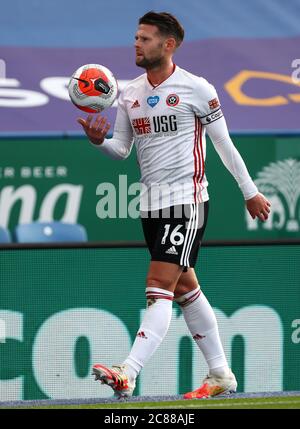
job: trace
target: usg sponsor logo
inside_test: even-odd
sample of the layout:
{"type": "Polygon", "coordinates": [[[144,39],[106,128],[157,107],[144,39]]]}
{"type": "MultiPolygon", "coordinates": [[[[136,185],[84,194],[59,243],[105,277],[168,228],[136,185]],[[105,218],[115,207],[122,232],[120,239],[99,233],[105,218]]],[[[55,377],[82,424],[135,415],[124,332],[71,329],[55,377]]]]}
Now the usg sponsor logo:
{"type": "Polygon", "coordinates": [[[270,201],[272,205],[271,212],[267,221],[261,224],[251,218],[246,210],[246,224],[248,230],[256,230],[260,227],[267,230],[283,230],[289,232],[295,232],[299,231],[300,213],[300,161],[293,158],[289,158],[277,162],[273,162],[264,167],[262,171],[258,172],[257,177],[254,181],[258,188],[270,201]]]}

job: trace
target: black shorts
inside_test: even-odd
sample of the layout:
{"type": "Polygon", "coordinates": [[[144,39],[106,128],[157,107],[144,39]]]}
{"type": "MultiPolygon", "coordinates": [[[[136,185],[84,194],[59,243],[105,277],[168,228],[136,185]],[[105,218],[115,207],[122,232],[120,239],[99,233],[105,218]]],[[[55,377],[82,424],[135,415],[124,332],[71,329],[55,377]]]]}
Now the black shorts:
{"type": "Polygon", "coordinates": [[[142,225],[145,239],[153,261],[161,261],[173,263],[183,267],[185,272],[188,267],[194,267],[197,259],[198,253],[207,222],[208,212],[208,201],[203,203],[178,205],[155,211],[141,212],[142,225]]]}

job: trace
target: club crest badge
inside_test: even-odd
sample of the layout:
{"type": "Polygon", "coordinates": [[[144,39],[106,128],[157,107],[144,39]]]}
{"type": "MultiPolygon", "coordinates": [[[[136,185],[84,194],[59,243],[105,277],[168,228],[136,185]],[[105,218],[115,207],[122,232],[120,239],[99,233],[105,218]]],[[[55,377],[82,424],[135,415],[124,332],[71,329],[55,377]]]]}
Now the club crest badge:
{"type": "Polygon", "coordinates": [[[179,102],[179,96],[176,94],[170,94],[166,99],[166,101],[167,105],[171,107],[175,107],[179,102]]]}

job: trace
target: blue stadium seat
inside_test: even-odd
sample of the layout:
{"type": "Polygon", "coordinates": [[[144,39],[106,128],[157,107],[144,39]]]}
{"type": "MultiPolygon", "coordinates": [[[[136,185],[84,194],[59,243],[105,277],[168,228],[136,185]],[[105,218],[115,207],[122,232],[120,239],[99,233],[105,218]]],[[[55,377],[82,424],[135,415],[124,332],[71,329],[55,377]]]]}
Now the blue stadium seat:
{"type": "Polygon", "coordinates": [[[9,230],[5,228],[0,226],[0,243],[11,243],[11,236],[9,230]]]}
{"type": "Polygon", "coordinates": [[[51,222],[35,222],[17,225],[14,231],[14,240],[18,243],[37,243],[66,242],[84,242],[88,241],[86,229],[82,225],[78,224],[65,223],[57,221],[51,222]]]}

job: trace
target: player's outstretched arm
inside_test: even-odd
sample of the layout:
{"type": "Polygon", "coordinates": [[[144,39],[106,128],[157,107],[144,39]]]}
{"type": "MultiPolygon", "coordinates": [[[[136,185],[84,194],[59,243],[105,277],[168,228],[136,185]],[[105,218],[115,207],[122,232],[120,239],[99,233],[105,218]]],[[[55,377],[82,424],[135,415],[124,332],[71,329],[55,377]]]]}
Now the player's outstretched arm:
{"type": "Polygon", "coordinates": [[[222,116],[221,118],[212,123],[207,126],[207,130],[216,150],[224,164],[234,177],[242,190],[246,203],[247,209],[253,219],[257,217],[262,221],[266,221],[270,212],[271,203],[266,199],[264,195],[260,193],[249,175],[247,168],[241,156],[232,141],[229,135],[225,120],[222,116]]]}
{"type": "Polygon", "coordinates": [[[98,145],[102,144],[110,128],[110,124],[108,123],[106,118],[98,114],[93,121],[93,115],[88,115],[86,119],[80,118],[76,119],[78,123],[81,124],[88,138],[93,144],[98,145]]]}
{"type": "Polygon", "coordinates": [[[253,219],[257,217],[262,221],[266,221],[268,218],[270,211],[271,203],[267,200],[263,194],[259,193],[247,201],[246,202],[246,206],[248,211],[253,219]]]}

